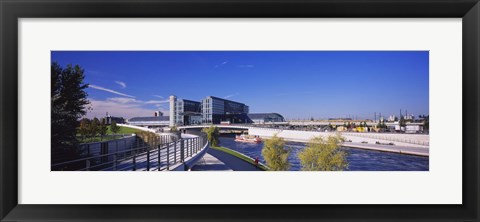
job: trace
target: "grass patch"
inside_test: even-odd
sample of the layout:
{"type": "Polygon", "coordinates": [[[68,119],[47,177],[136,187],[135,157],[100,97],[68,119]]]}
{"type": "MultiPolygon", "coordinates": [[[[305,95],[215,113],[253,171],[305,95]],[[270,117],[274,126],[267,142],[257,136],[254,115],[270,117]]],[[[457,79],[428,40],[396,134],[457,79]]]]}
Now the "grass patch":
{"type": "MultiPolygon", "coordinates": [[[[244,161],[253,165],[255,165],[255,163],[254,159],[253,159],[235,151],[227,148],[225,147],[213,146],[209,146],[213,149],[227,153],[236,157],[244,161]]],[[[259,165],[258,165],[261,170],[268,171],[268,169],[263,165],[259,163],[259,165]]]]}
{"type": "MultiPolygon", "coordinates": [[[[122,138],[122,136],[111,136],[115,134],[110,130],[110,126],[107,126],[107,132],[106,136],[102,137],[98,136],[94,137],[87,137],[83,138],[80,134],[77,134],[77,137],[80,143],[84,143],[101,142],[117,139],[122,138]]],[[[142,130],[126,127],[120,126],[119,125],[120,129],[116,134],[131,134],[135,133],[142,132],[142,130]]]]}
{"type": "MultiPolygon", "coordinates": [[[[118,134],[131,134],[139,132],[143,131],[142,130],[126,127],[120,126],[119,125],[120,129],[117,133],[118,134]]],[[[112,131],[111,133],[110,126],[107,126],[108,130],[107,128],[107,135],[112,135],[113,133],[112,131]]]]}

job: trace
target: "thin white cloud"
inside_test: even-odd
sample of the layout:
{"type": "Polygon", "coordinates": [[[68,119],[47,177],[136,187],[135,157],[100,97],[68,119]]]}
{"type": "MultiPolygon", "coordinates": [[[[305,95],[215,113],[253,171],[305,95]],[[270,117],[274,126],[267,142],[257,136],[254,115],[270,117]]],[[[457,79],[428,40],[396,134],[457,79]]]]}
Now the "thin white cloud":
{"type": "Polygon", "coordinates": [[[160,95],[152,95],[152,96],[163,99],[164,97],[160,95]]]}
{"type": "Polygon", "coordinates": [[[121,81],[115,81],[115,83],[116,83],[122,87],[122,88],[126,88],[126,83],[121,81]]]}
{"type": "Polygon", "coordinates": [[[228,62],[229,61],[225,61],[219,64],[220,65],[215,65],[215,68],[219,68],[219,67],[227,64],[228,62]]]}
{"type": "Polygon", "coordinates": [[[109,89],[99,86],[90,84],[89,87],[95,89],[108,92],[122,96],[133,98],[137,98],[134,96],[129,95],[122,93],[121,93],[117,91],[109,89]]]}
{"type": "Polygon", "coordinates": [[[126,98],[109,98],[105,100],[100,100],[90,99],[91,110],[88,111],[86,116],[87,118],[100,117],[104,117],[107,112],[111,115],[120,117],[129,118],[136,117],[153,116],[154,111],[161,111],[165,114],[169,113],[169,109],[163,109],[163,107],[155,106],[158,108],[144,108],[145,102],[138,100],[126,98]]]}
{"type": "Polygon", "coordinates": [[[145,104],[156,104],[167,103],[169,102],[168,98],[167,100],[151,100],[143,102],[145,104]]]}
{"type": "Polygon", "coordinates": [[[108,98],[107,101],[111,101],[124,104],[131,103],[143,103],[142,101],[131,98],[119,97],[116,97],[112,98],[108,98]]]}
{"type": "Polygon", "coordinates": [[[139,100],[132,98],[118,97],[114,97],[112,98],[108,98],[104,101],[107,101],[124,104],[138,104],[142,105],[153,104],[164,104],[169,103],[169,100],[149,100],[147,101],[139,100]]]}
{"type": "Polygon", "coordinates": [[[244,65],[239,65],[236,67],[243,68],[254,68],[254,65],[248,64],[242,64],[244,65]]]}
{"type": "Polygon", "coordinates": [[[239,93],[234,93],[236,94],[232,94],[225,96],[224,95],[224,99],[226,99],[239,95],[239,93]]]}

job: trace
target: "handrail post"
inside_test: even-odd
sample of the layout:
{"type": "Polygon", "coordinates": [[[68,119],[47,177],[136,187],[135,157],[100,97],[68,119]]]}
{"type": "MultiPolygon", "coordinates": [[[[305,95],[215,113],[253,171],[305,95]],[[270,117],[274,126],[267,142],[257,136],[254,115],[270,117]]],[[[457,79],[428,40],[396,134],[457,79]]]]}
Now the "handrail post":
{"type": "Polygon", "coordinates": [[[150,171],[150,150],[147,150],[147,171],[150,171]]]}
{"type": "Polygon", "coordinates": [[[169,149],[170,144],[167,144],[167,159],[166,157],[167,161],[167,164],[166,169],[169,170],[169,156],[170,158],[169,149]]]}
{"type": "Polygon", "coordinates": [[[177,161],[177,143],[175,140],[174,145],[174,165],[177,161]]]}
{"type": "Polygon", "coordinates": [[[181,151],[180,150],[181,154],[180,153],[181,157],[181,162],[184,162],[185,158],[185,146],[184,142],[186,142],[182,139],[180,139],[180,143],[181,151]]]}
{"type": "Polygon", "coordinates": [[[116,171],[117,163],[117,154],[116,152],[113,156],[113,170],[116,171]]]}
{"type": "Polygon", "coordinates": [[[136,154],[134,154],[133,156],[132,165],[133,163],[132,170],[132,171],[136,171],[136,154]]]}
{"type": "Polygon", "coordinates": [[[90,169],[90,160],[86,160],[86,171],[89,171],[90,169]]]}
{"type": "Polygon", "coordinates": [[[160,157],[161,159],[160,149],[161,145],[157,145],[157,148],[158,152],[157,150],[158,158],[158,169],[160,172],[161,168],[161,162],[160,157]]]}

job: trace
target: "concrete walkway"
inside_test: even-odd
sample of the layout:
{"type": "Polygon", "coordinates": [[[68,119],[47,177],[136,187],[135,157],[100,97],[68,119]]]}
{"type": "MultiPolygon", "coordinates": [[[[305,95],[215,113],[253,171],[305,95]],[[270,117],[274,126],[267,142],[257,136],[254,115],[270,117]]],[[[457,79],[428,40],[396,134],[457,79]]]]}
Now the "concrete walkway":
{"type": "Polygon", "coordinates": [[[194,167],[192,167],[191,171],[232,171],[232,169],[228,167],[225,163],[219,160],[213,156],[208,153],[209,151],[203,156],[203,158],[202,159],[198,161],[194,167]]]}
{"type": "Polygon", "coordinates": [[[246,162],[243,160],[224,152],[210,148],[207,153],[211,155],[221,161],[225,163],[228,167],[234,171],[262,171],[251,164],[246,162]]]}

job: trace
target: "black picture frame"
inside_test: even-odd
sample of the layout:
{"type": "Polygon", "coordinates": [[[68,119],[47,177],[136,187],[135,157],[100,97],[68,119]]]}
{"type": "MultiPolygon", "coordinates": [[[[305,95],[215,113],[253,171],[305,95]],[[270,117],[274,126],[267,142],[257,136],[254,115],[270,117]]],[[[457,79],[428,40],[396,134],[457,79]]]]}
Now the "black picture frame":
{"type": "Polygon", "coordinates": [[[78,0],[16,0],[0,0],[1,28],[0,119],[0,217],[2,221],[142,221],[151,220],[174,221],[324,221],[479,221],[479,139],[479,112],[480,6],[477,0],[255,0],[145,0],[141,1],[129,0],[110,1],[78,0]],[[241,17],[276,18],[311,17],[410,18],[436,18],[451,17],[462,18],[463,70],[462,78],[463,110],[463,155],[463,204],[459,205],[22,205],[18,204],[18,157],[17,153],[18,139],[18,18],[89,18],[176,17],[210,17],[214,18],[241,17]]]}

